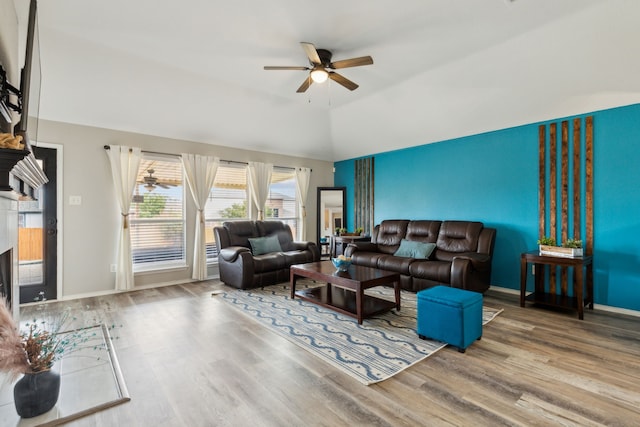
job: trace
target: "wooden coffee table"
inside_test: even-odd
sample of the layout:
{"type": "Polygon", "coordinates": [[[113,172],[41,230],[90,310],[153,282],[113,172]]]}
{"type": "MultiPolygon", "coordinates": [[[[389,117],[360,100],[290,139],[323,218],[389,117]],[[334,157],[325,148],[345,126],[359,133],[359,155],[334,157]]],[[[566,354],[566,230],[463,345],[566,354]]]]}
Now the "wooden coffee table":
{"type": "Polygon", "coordinates": [[[363,266],[351,265],[346,272],[337,271],[330,261],[317,262],[292,265],[290,269],[291,297],[293,299],[297,296],[302,299],[356,318],[359,324],[362,324],[363,319],[393,309],[400,310],[400,274],[363,266]],[[364,290],[376,286],[387,285],[394,284],[395,302],[390,301],[364,294],[364,290]],[[296,282],[299,277],[303,277],[325,282],[326,286],[296,290],[296,282]]]}

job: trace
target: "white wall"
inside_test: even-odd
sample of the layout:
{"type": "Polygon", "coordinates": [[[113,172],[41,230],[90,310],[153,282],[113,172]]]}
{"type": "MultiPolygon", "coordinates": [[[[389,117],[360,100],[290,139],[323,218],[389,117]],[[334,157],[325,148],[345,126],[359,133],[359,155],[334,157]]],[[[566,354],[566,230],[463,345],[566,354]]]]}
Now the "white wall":
{"type": "MultiPolygon", "coordinates": [[[[316,187],[333,185],[333,163],[322,161],[291,157],[151,136],[42,120],[39,126],[38,136],[39,142],[63,145],[64,154],[63,189],[59,199],[63,206],[61,233],[63,244],[62,262],[63,269],[61,298],[110,292],[115,288],[114,274],[110,272],[110,264],[115,263],[119,214],[113,189],[109,164],[103,145],[137,146],[145,150],[173,154],[184,152],[217,156],[224,160],[270,162],[277,166],[296,167],[309,167],[313,169],[307,203],[307,240],[315,240],[316,220],[316,187]],[[82,196],[81,206],[69,206],[69,196],[82,196]]],[[[135,278],[136,287],[178,282],[191,281],[191,269],[185,270],[156,273],[137,274],[135,278]]],[[[193,239],[195,211],[191,196],[187,193],[187,262],[191,262],[193,255],[193,239]]]]}
{"type": "Polygon", "coordinates": [[[19,70],[20,68],[18,52],[18,36],[19,32],[18,25],[18,19],[16,14],[16,10],[12,1],[2,0],[0,3],[0,60],[7,74],[9,81],[15,86],[19,85],[19,70]]]}
{"type": "MultiPolygon", "coordinates": [[[[18,45],[19,33],[18,20],[13,2],[9,0],[2,0],[0,3],[0,61],[7,75],[7,79],[14,87],[20,87],[20,70],[22,65],[19,61],[19,53],[18,45]]],[[[19,115],[13,113],[12,115],[14,124],[19,119],[19,115]]],[[[9,128],[3,130],[9,132],[9,128]]]]}

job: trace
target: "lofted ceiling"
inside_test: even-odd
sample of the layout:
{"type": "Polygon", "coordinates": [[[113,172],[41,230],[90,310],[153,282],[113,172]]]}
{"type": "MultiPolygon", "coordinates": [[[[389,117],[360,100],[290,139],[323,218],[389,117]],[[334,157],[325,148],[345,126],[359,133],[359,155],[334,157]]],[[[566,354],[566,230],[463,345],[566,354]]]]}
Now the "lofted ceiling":
{"type": "Polygon", "coordinates": [[[42,0],[38,2],[42,76],[40,117],[45,119],[309,158],[334,161],[612,107],[640,102],[640,56],[636,47],[640,36],[640,2],[636,0],[430,0],[363,0],[310,2],[298,0],[242,1],[176,0],[42,0]],[[308,66],[301,40],[332,51],[334,60],[371,55],[375,64],[339,71],[361,86],[353,93],[334,83],[315,84],[304,94],[295,93],[307,74],[303,71],[264,71],[264,65],[308,66]]]}

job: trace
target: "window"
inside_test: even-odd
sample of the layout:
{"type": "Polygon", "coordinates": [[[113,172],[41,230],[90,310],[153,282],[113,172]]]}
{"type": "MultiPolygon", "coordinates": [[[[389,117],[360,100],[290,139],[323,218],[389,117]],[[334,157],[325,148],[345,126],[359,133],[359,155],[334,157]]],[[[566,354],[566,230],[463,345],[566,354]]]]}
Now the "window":
{"type": "Polygon", "coordinates": [[[290,226],[294,239],[298,237],[297,233],[298,227],[298,202],[296,198],[296,179],[295,170],[287,168],[280,168],[274,167],[268,198],[266,203],[265,216],[266,220],[272,219],[281,221],[290,226]]]}
{"type": "Polygon", "coordinates": [[[213,231],[213,227],[221,225],[224,221],[235,220],[249,219],[249,215],[247,209],[248,203],[247,176],[247,166],[231,164],[226,165],[220,164],[217,170],[216,177],[205,208],[206,236],[206,242],[207,260],[211,261],[217,257],[217,249],[213,231]]]}
{"type": "MultiPolygon", "coordinates": [[[[220,225],[226,221],[251,219],[247,207],[250,206],[250,197],[247,182],[247,166],[232,164],[222,165],[218,168],[213,188],[210,193],[205,210],[207,261],[214,261],[218,256],[213,227],[220,225]]],[[[290,226],[295,239],[298,231],[297,221],[298,203],[296,197],[296,182],[295,173],[293,169],[275,167],[273,171],[269,194],[266,205],[265,216],[266,220],[272,219],[282,221],[290,226]]]]}
{"type": "Polygon", "coordinates": [[[178,157],[155,155],[143,153],[143,158],[140,165],[137,182],[129,214],[133,262],[135,271],[143,271],[186,266],[185,251],[185,229],[184,194],[182,166],[178,157]]]}

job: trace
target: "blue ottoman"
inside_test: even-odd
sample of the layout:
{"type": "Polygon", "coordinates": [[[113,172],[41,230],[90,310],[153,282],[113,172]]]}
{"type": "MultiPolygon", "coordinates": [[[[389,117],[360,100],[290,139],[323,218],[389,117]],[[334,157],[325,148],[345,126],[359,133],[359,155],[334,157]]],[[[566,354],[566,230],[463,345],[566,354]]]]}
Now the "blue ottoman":
{"type": "Polygon", "coordinates": [[[483,299],[481,293],[443,286],[437,286],[417,292],[417,331],[419,338],[424,339],[428,337],[457,347],[459,352],[464,352],[471,343],[482,336],[482,313],[483,299]]]}

